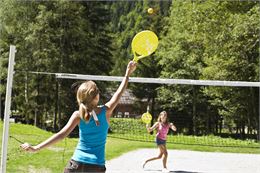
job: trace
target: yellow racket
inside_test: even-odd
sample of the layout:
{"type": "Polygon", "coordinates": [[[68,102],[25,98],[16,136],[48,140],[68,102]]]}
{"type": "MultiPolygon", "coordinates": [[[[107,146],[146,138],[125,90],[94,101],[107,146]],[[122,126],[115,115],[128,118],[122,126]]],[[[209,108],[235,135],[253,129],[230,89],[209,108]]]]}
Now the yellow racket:
{"type": "Polygon", "coordinates": [[[142,114],[141,119],[145,124],[149,124],[150,123],[152,119],[152,115],[147,111],[146,113],[142,114]]]}
{"type": "Polygon", "coordinates": [[[145,30],[140,32],[135,35],[132,41],[132,49],[134,56],[134,57],[133,61],[137,62],[139,60],[150,55],[157,49],[158,45],[158,39],[157,35],[153,32],[148,30],[145,30]]]}

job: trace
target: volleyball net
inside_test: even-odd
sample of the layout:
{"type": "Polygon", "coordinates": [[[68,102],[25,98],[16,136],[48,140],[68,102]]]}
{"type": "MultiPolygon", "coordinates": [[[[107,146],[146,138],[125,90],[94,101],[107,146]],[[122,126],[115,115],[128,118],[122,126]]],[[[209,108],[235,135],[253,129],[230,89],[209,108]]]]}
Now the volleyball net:
{"type": "MultiPolygon", "coordinates": [[[[145,126],[141,119],[142,114],[146,112],[148,105],[152,116],[151,126],[156,122],[159,114],[163,110],[167,111],[169,119],[177,128],[177,132],[169,131],[167,139],[167,143],[190,145],[200,145],[222,147],[235,147],[260,148],[260,144],[258,143],[259,125],[258,97],[254,97],[258,94],[260,82],[198,80],[176,79],[142,78],[138,77],[130,77],[128,86],[114,111],[110,122],[109,137],[124,139],[133,141],[154,142],[156,131],[152,133],[148,133],[145,126]],[[215,94],[222,93],[221,96],[215,94]]],[[[105,76],[39,72],[22,72],[17,71],[14,80],[14,94],[17,89],[25,91],[25,99],[21,99],[19,95],[14,95],[11,119],[16,119],[13,121],[28,124],[32,124],[46,130],[56,132],[60,130],[67,122],[73,112],[78,109],[75,96],[77,86],[84,80],[92,80],[96,82],[101,92],[100,105],[105,104],[113,95],[123,78],[119,76],[105,76]],[[23,83],[27,85],[19,85],[23,83]]],[[[78,137],[78,130],[77,128],[72,132],[71,137],[78,137]]],[[[10,135],[19,140],[24,140],[10,133],[10,135]]]]}
{"type": "MultiPolygon", "coordinates": [[[[167,140],[168,143],[174,143],[192,145],[221,146],[219,147],[260,147],[257,142],[259,130],[259,125],[258,102],[251,102],[250,99],[257,99],[253,97],[246,98],[247,100],[242,100],[230,101],[228,106],[224,104],[232,98],[227,98],[228,95],[214,98],[211,93],[207,92],[224,89],[223,93],[230,92],[244,98],[244,93],[258,93],[260,82],[230,81],[198,80],[176,79],[142,78],[138,77],[130,77],[129,82],[129,87],[124,93],[111,119],[109,132],[109,136],[129,140],[154,142],[156,132],[149,134],[146,129],[145,125],[141,120],[141,116],[146,110],[148,105],[153,118],[151,125],[157,121],[158,116],[161,111],[166,110],[169,115],[169,120],[174,123],[178,130],[176,132],[170,131],[167,140]],[[246,112],[250,107],[255,111],[246,112]],[[251,104],[246,108],[245,102],[251,104]],[[184,101],[178,101],[178,97],[184,101]],[[194,97],[193,92],[197,93],[194,97]],[[237,109],[245,109],[239,111],[237,109]]],[[[123,77],[115,76],[107,76],[87,75],[56,73],[56,78],[60,80],[92,80],[98,82],[99,85],[106,86],[103,95],[103,100],[109,101],[123,77]]]]}

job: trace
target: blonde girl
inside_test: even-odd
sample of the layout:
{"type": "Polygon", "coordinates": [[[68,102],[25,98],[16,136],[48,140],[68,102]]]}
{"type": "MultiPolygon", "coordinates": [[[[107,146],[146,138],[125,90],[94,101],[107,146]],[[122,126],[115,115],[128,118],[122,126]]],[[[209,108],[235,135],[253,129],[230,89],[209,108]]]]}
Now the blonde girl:
{"type": "Polygon", "coordinates": [[[75,111],[72,115],[65,127],[55,134],[48,139],[37,145],[33,146],[27,143],[22,144],[21,147],[24,150],[30,152],[37,152],[41,150],[54,144],[63,139],[70,134],[73,129],[78,125],[79,127],[79,141],[74,153],[71,159],[68,163],[64,170],[64,173],[81,172],[96,172],[105,173],[106,169],[105,164],[105,147],[108,129],[109,127],[109,120],[112,113],[119,101],[119,100],[127,86],[129,77],[133,72],[136,68],[136,63],[131,61],[128,65],[126,71],[125,76],[119,87],[115,93],[112,97],[106,104],[102,106],[98,106],[99,98],[99,90],[96,84],[92,81],[86,81],[80,85],[77,91],[77,99],[79,110],[75,111]]]}
{"type": "Polygon", "coordinates": [[[169,172],[167,168],[167,160],[168,154],[166,146],[166,142],[167,136],[169,129],[171,129],[174,131],[178,130],[177,129],[173,124],[174,123],[169,123],[166,111],[162,111],[159,115],[158,117],[158,121],[151,127],[149,127],[148,123],[146,126],[147,130],[149,133],[156,129],[157,130],[156,139],[155,141],[159,149],[159,154],[157,157],[153,157],[146,160],[143,164],[143,169],[147,163],[154,160],[161,159],[162,157],[163,167],[162,172],[169,172]]]}

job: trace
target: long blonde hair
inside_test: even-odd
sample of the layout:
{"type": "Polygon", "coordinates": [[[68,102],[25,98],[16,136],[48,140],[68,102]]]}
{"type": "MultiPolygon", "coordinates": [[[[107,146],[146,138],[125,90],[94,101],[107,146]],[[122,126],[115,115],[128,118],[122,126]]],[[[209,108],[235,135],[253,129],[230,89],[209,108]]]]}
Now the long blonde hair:
{"type": "Polygon", "coordinates": [[[83,83],[79,86],[79,87],[77,91],[77,100],[79,107],[79,113],[82,120],[88,121],[90,116],[85,116],[90,114],[94,108],[95,105],[92,105],[91,103],[95,97],[99,94],[99,90],[95,82],[91,81],[87,81],[83,83]]]}
{"type": "Polygon", "coordinates": [[[162,111],[159,115],[157,121],[161,123],[163,123],[162,120],[161,116],[162,117],[164,115],[166,115],[166,120],[165,124],[169,124],[169,120],[167,114],[167,112],[166,111],[162,111]]]}

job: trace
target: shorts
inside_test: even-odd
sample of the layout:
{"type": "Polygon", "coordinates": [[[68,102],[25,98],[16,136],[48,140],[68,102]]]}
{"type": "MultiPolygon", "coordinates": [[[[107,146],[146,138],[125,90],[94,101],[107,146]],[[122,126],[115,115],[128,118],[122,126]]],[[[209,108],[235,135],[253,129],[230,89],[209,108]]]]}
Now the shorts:
{"type": "Polygon", "coordinates": [[[64,173],[104,173],[106,172],[106,168],[105,165],[99,165],[89,164],[78,162],[72,159],[68,162],[68,163],[64,170],[64,173]]]}
{"type": "Polygon", "coordinates": [[[160,139],[161,138],[156,138],[156,142],[157,146],[160,145],[166,145],[166,140],[160,139]]]}

